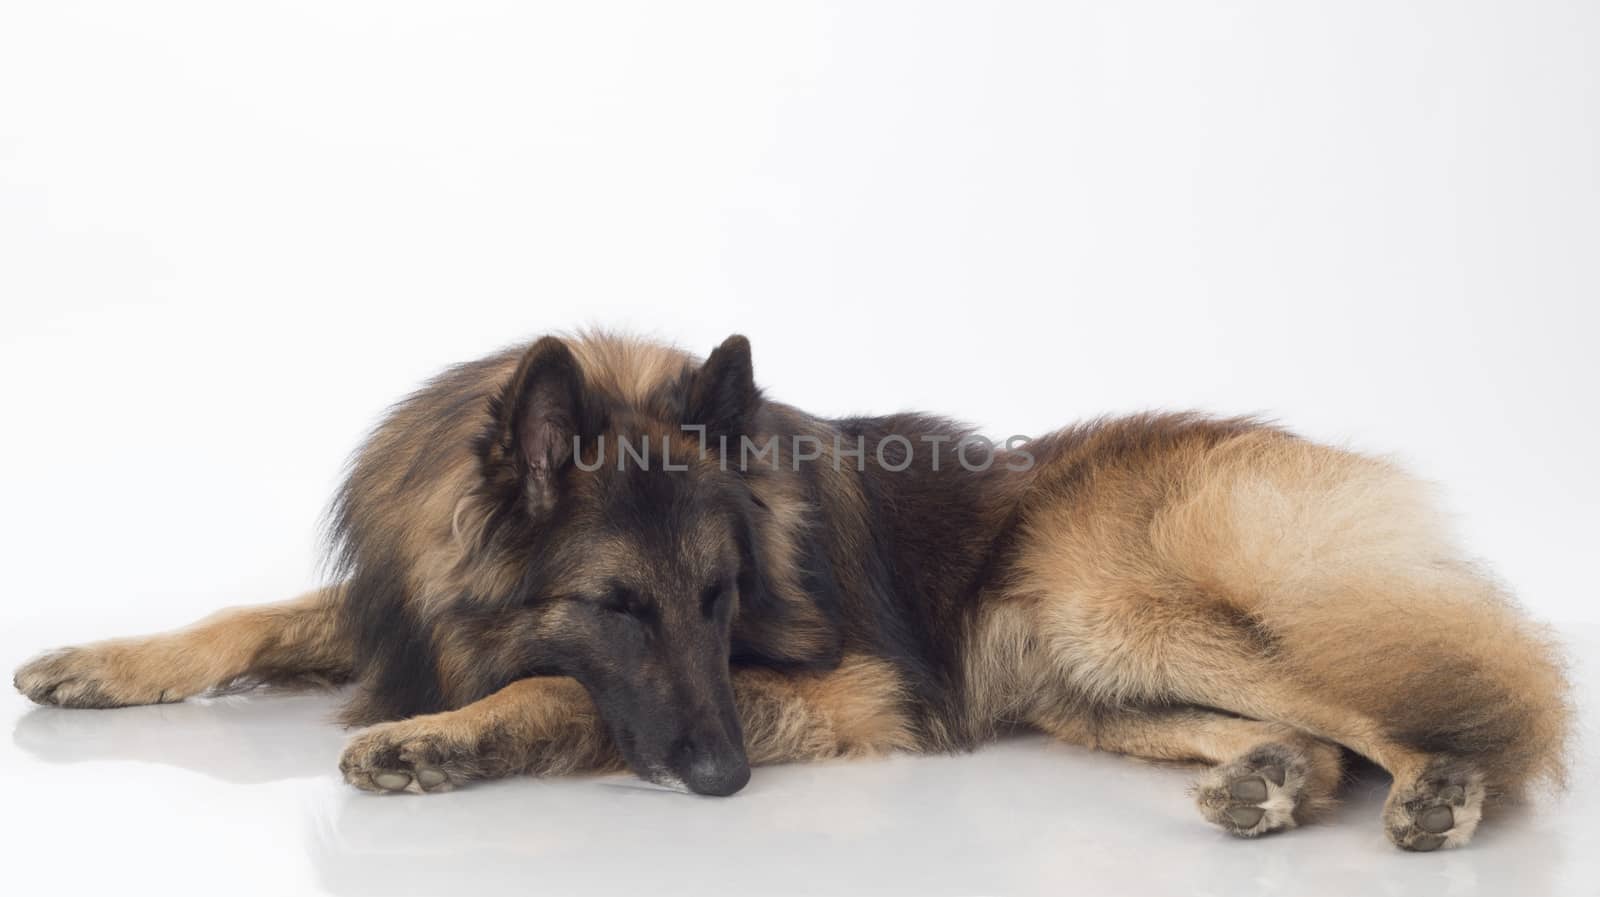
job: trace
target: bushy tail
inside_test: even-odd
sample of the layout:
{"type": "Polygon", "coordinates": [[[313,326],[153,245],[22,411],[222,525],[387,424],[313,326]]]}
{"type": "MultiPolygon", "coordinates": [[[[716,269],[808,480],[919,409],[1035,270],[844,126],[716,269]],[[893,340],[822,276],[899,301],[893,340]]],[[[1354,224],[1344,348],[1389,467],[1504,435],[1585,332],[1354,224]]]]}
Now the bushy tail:
{"type": "Polygon", "coordinates": [[[1157,545],[1184,574],[1224,594],[1274,635],[1289,673],[1310,691],[1379,723],[1388,739],[1412,749],[1471,760],[1498,794],[1511,794],[1538,780],[1562,784],[1571,722],[1569,691],[1558,646],[1546,630],[1528,620],[1492,578],[1463,558],[1443,526],[1425,485],[1384,462],[1294,439],[1275,432],[1255,432],[1225,443],[1205,455],[1186,476],[1184,494],[1155,522],[1157,545]]]}

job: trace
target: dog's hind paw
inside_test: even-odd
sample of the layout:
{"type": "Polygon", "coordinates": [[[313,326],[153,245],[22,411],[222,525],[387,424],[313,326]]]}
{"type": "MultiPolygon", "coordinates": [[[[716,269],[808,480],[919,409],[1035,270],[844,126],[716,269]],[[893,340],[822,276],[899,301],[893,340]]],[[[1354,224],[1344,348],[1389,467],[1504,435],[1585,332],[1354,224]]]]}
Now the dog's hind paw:
{"type": "Polygon", "coordinates": [[[1318,801],[1311,787],[1315,759],[1288,745],[1274,742],[1260,745],[1235,761],[1212,768],[1195,784],[1194,793],[1200,812],[1210,821],[1237,837],[1253,837],[1296,826],[1308,805],[1318,801]]]}
{"type": "Polygon", "coordinates": [[[1482,775],[1460,762],[1440,761],[1432,764],[1414,781],[1404,786],[1397,784],[1391,791],[1384,809],[1385,828],[1391,841],[1403,849],[1413,851],[1429,851],[1462,846],[1469,841],[1481,818],[1486,790],[1482,775]]]}
{"type": "Polygon", "coordinates": [[[379,793],[436,793],[448,791],[470,780],[484,777],[475,746],[461,743],[443,732],[426,727],[426,718],[379,725],[354,736],[341,757],[340,768],[346,782],[363,790],[379,793]]]}

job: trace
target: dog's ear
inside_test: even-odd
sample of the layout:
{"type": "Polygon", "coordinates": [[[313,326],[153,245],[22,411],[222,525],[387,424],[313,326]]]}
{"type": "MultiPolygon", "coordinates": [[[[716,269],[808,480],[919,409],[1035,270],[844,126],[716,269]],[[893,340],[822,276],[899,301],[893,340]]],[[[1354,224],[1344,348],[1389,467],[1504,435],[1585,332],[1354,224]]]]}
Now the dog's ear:
{"type": "Polygon", "coordinates": [[[560,338],[544,337],[527,350],[501,394],[491,402],[494,426],[484,448],[485,473],[492,479],[513,478],[526,498],[529,512],[537,516],[550,510],[555,504],[561,475],[572,460],[575,444],[587,441],[596,430],[581,370],[569,347],[560,338]]]}
{"type": "Polygon", "coordinates": [[[684,409],[684,423],[693,426],[704,426],[708,435],[740,436],[746,433],[746,427],[760,405],[760,394],[754,382],[750,343],[743,335],[732,335],[714,350],[703,364],[690,378],[684,409]]]}

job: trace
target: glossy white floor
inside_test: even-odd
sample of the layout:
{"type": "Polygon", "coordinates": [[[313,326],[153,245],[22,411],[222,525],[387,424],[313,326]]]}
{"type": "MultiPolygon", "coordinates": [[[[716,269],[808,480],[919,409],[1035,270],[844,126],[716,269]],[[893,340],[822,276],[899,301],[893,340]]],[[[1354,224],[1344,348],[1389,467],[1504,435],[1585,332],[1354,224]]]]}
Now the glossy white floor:
{"type": "MultiPolygon", "coordinates": [[[[1376,821],[1387,779],[1373,771],[1358,773],[1338,814],[1326,824],[1252,842],[1235,841],[1203,823],[1184,793],[1191,774],[1023,736],[971,755],[760,769],[745,792],[732,799],[697,798],[653,789],[628,778],[502,782],[437,796],[371,796],[346,788],[334,770],[344,733],[328,721],[336,695],[247,695],[169,706],[91,712],[36,708],[14,695],[2,707],[14,737],[0,747],[0,788],[10,893],[331,894],[911,894],[1413,894],[1434,896],[1600,894],[1600,785],[1593,740],[1581,741],[1571,791],[1552,807],[1491,819],[1466,850],[1414,856],[1389,848],[1376,821]]],[[[1600,704],[1600,627],[1568,628],[1585,722],[1600,704]]],[[[12,666],[37,647],[37,631],[60,631],[59,622],[0,635],[0,656],[12,666]]]]}

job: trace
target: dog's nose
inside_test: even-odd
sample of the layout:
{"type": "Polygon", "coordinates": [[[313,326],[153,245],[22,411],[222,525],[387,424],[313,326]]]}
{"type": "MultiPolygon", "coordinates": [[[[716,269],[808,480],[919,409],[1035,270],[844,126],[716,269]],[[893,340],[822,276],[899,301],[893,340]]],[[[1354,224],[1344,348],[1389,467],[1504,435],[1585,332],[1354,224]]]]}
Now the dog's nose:
{"type": "Polygon", "coordinates": [[[736,793],[748,783],[751,772],[742,743],[731,738],[724,732],[712,726],[704,726],[696,733],[680,740],[677,746],[677,767],[685,786],[694,793],[715,796],[726,796],[736,793]]]}
{"type": "Polygon", "coordinates": [[[751,772],[748,762],[741,756],[721,757],[710,754],[702,754],[691,761],[684,777],[685,785],[692,791],[698,794],[713,796],[729,796],[741,790],[749,781],[751,772]]]}

